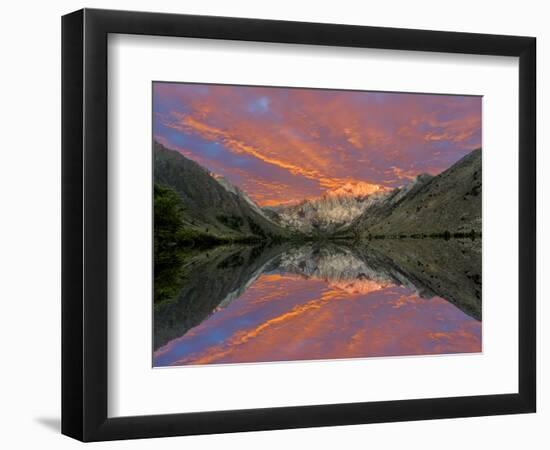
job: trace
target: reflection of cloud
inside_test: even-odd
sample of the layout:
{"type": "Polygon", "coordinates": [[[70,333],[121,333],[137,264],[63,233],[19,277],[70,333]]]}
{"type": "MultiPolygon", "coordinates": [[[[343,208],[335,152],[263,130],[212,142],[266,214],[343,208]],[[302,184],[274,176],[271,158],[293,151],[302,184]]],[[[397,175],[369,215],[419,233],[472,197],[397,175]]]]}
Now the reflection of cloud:
{"type": "Polygon", "coordinates": [[[481,324],[458,310],[455,306],[440,298],[424,299],[402,287],[389,286],[384,290],[375,284],[364,283],[365,290],[347,290],[346,286],[334,285],[324,287],[322,282],[303,279],[294,275],[273,273],[262,275],[237,302],[219,312],[176,342],[187,350],[182,354],[176,347],[166,346],[174,354],[173,365],[192,364],[345,358],[382,356],[480,352],[481,348],[481,324]],[[211,336],[219,334],[227,337],[221,341],[213,341],[211,336]]]}
{"type": "Polygon", "coordinates": [[[168,148],[178,147],[177,134],[193,138],[184,146],[195,158],[215,172],[214,166],[221,167],[222,174],[237,185],[247,182],[247,193],[262,204],[274,204],[283,200],[319,196],[327,190],[340,188],[344,183],[361,181],[394,188],[420,172],[438,173],[481,144],[481,99],[476,97],[336,91],[323,90],[155,83],[153,103],[155,136],[164,139],[168,148]],[[284,183],[286,190],[269,192],[264,186],[275,181],[284,183]],[[248,174],[232,175],[232,169],[246,163],[248,174]],[[209,154],[204,144],[209,142],[220,144],[209,154]]]}
{"type": "Polygon", "coordinates": [[[229,341],[221,346],[216,346],[211,349],[200,357],[193,361],[194,364],[207,364],[224,357],[236,350],[241,346],[256,338],[263,333],[272,327],[280,326],[285,322],[295,319],[296,317],[311,311],[320,309],[322,304],[327,300],[323,299],[317,300],[313,300],[303,305],[297,305],[289,311],[265,321],[256,327],[247,331],[237,332],[229,341]]]}
{"type": "Polygon", "coordinates": [[[383,289],[388,286],[371,280],[366,279],[360,280],[341,280],[329,281],[329,285],[333,288],[341,290],[349,294],[367,294],[383,289]]]}
{"type": "Polygon", "coordinates": [[[413,305],[414,304],[425,300],[421,300],[421,298],[416,295],[400,295],[396,300],[392,302],[392,308],[396,309],[413,305]]]}

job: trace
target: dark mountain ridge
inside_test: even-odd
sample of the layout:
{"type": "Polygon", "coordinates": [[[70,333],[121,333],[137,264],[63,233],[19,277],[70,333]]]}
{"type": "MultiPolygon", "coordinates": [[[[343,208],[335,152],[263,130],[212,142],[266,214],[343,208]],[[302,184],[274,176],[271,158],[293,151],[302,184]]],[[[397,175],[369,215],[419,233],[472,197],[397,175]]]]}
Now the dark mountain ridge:
{"type": "Polygon", "coordinates": [[[182,226],[192,233],[200,233],[223,239],[236,240],[248,238],[275,239],[285,237],[290,234],[269,219],[244,193],[224,179],[217,180],[212,174],[200,165],[177,152],[166,148],[155,141],[154,148],[154,183],[170,188],[178,194],[182,202],[182,226]]]}
{"type": "Polygon", "coordinates": [[[203,167],[182,155],[155,142],[154,147],[154,178],[156,184],[168,187],[176,192],[182,201],[182,227],[191,232],[211,236],[221,240],[244,240],[249,239],[268,240],[336,238],[341,239],[364,239],[370,237],[421,237],[439,235],[450,236],[481,235],[481,149],[474,150],[439,175],[420,174],[406,185],[391,191],[379,191],[360,196],[325,196],[319,199],[305,200],[296,205],[266,208],[261,209],[242,191],[224,178],[216,177],[203,167]]]}
{"type": "Polygon", "coordinates": [[[375,203],[347,226],[340,230],[340,235],[353,234],[361,236],[369,235],[388,236],[403,235],[466,234],[473,232],[477,235],[481,233],[481,215],[482,205],[481,186],[482,182],[481,161],[481,149],[477,149],[468,154],[448,169],[434,177],[424,174],[417,176],[410,185],[395,190],[380,202],[375,203]]]}

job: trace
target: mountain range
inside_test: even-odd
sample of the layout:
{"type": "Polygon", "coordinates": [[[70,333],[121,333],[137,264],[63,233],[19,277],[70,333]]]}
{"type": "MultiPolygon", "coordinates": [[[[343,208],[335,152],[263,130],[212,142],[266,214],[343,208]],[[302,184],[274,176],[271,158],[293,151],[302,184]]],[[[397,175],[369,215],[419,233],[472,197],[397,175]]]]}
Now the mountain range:
{"type": "Polygon", "coordinates": [[[328,192],[319,198],[307,199],[295,204],[267,207],[263,209],[271,219],[282,226],[299,231],[306,234],[329,234],[335,232],[345,225],[350,223],[366,211],[371,206],[383,200],[388,195],[388,190],[378,186],[374,188],[369,183],[348,183],[340,188],[328,192]]]}
{"type": "Polygon", "coordinates": [[[482,158],[481,149],[477,149],[468,154],[449,168],[436,176],[421,174],[410,183],[389,193],[385,198],[374,204],[344,228],[360,235],[379,235],[383,236],[406,235],[463,234],[473,233],[480,234],[482,230],[481,218],[482,204],[481,188],[482,182],[481,162],[482,158]]]}
{"type": "Polygon", "coordinates": [[[195,162],[175,151],[168,149],[158,143],[154,143],[154,182],[175,191],[181,199],[182,208],[181,215],[182,226],[193,234],[209,235],[214,237],[232,240],[244,239],[254,237],[263,239],[288,237],[289,232],[268,218],[265,214],[246,194],[223,178],[217,177],[195,162]]]}
{"type": "Polygon", "coordinates": [[[357,238],[389,236],[460,235],[471,233],[481,234],[481,149],[475,150],[438,175],[420,174],[408,183],[398,188],[390,189],[364,182],[348,183],[318,198],[306,199],[298,203],[260,208],[247,194],[224,178],[213,174],[198,164],[182,155],[155,142],[154,147],[154,182],[178,193],[182,203],[182,226],[191,231],[230,240],[238,240],[251,238],[273,240],[312,238],[316,237],[357,238]]]}

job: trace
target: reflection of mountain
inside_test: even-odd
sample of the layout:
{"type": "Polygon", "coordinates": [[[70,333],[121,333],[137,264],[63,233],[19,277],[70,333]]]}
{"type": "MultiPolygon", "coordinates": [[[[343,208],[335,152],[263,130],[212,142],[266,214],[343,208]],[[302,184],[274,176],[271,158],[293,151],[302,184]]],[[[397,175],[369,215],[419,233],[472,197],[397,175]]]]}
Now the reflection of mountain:
{"type": "Polygon", "coordinates": [[[183,212],[183,226],[197,233],[208,234],[224,238],[236,239],[253,236],[263,238],[282,236],[289,234],[279,226],[266,217],[262,211],[241,191],[224,179],[217,179],[197,163],[186,158],[178,152],[167,149],[155,142],[154,151],[154,175],[155,183],[169,187],[178,193],[182,200],[183,212]]]}
{"type": "Polygon", "coordinates": [[[482,318],[481,303],[481,247],[478,240],[474,241],[466,239],[454,240],[428,239],[418,241],[414,239],[404,240],[377,240],[353,248],[370,267],[376,267],[380,275],[384,273],[394,279],[396,283],[406,286],[417,291],[421,297],[430,298],[436,295],[443,298],[452,303],[468,315],[478,320],[482,318]]]}
{"type": "Polygon", "coordinates": [[[351,294],[365,294],[392,285],[402,285],[417,292],[423,298],[441,297],[452,303],[464,312],[477,320],[481,320],[481,253],[476,241],[464,240],[420,240],[408,239],[372,241],[365,245],[352,247],[327,243],[313,243],[293,246],[285,245],[269,247],[235,246],[217,247],[187,260],[184,264],[182,284],[175,300],[155,305],[155,332],[154,345],[156,349],[198,325],[218,309],[226,306],[241,295],[264,272],[278,272],[295,274],[307,278],[323,279],[331,286],[351,294]]]}
{"type": "Polygon", "coordinates": [[[351,247],[329,243],[320,244],[312,243],[293,248],[282,255],[279,261],[279,270],[290,273],[298,274],[308,278],[322,279],[330,284],[337,284],[351,286],[350,283],[356,283],[358,287],[363,281],[368,281],[365,285],[372,283],[382,286],[394,282],[392,278],[367,265],[365,261],[351,247]]]}
{"type": "Polygon", "coordinates": [[[182,335],[191,328],[199,324],[204,320],[217,308],[222,307],[241,295],[246,289],[265,269],[267,264],[281,253],[281,247],[256,247],[249,245],[232,245],[230,246],[218,246],[187,259],[183,264],[181,271],[181,284],[174,299],[155,305],[154,318],[154,349],[158,348],[170,340],[182,335]]]}
{"type": "Polygon", "coordinates": [[[392,284],[402,285],[417,292],[421,297],[428,298],[438,296],[446,299],[475,319],[481,320],[481,250],[476,241],[466,240],[436,240],[432,239],[420,240],[408,239],[406,240],[376,240],[365,244],[352,246],[329,244],[316,244],[306,245],[285,254],[280,259],[280,270],[300,274],[306,277],[323,279],[332,286],[350,292],[370,292],[392,284]]]}
{"type": "Polygon", "coordinates": [[[394,235],[434,234],[447,232],[454,233],[481,233],[481,150],[478,149],[467,155],[448,169],[435,177],[424,175],[417,177],[411,185],[395,190],[388,196],[368,209],[350,224],[348,230],[359,234],[394,235]]]}

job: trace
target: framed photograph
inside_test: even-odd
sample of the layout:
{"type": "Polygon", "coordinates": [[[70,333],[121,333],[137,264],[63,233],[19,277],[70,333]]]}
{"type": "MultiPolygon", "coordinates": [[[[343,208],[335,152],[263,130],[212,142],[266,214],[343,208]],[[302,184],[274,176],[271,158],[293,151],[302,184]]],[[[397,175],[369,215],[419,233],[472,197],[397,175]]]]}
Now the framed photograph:
{"type": "Polygon", "coordinates": [[[536,39],[525,37],[262,20],[84,9],[62,17],[62,244],[62,433],[83,441],[92,441],[535,412],[536,404],[536,192],[536,39]]]}

